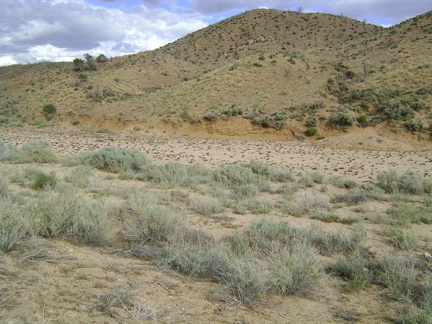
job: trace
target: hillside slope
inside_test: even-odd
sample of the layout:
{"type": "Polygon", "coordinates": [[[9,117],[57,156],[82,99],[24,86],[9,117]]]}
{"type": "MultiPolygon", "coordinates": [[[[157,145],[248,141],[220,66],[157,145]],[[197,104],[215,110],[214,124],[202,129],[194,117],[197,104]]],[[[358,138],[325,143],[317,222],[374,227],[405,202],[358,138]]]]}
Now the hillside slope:
{"type": "Polygon", "coordinates": [[[387,29],[341,16],[258,9],[240,14],[195,32],[156,50],[110,59],[106,63],[86,62],[80,66],[70,63],[45,63],[22,66],[18,65],[0,68],[1,87],[0,92],[1,123],[44,126],[55,124],[73,125],[88,130],[113,130],[132,129],[151,132],[176,128],[177,132],[245,136],[249,133],[282,135],[307,133],[312,138],[335,135],[362,127],[384,124],[392,129],[415,132],[428,139],[431,120],[432,90],[432,63],[430,57],[432,50],[432,11],[387,29]],[[53,104],[56,110],[43,114],[43,107],[48,104],[53,104]]]}

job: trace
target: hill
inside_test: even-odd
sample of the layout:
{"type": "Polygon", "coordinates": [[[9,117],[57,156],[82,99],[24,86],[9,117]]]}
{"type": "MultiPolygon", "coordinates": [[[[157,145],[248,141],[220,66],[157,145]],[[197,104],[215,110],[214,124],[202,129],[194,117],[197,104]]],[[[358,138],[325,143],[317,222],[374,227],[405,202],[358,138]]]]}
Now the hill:
{"type": "Polygon", "coordinates": [[[166,132],[197,135],[272,136],[279,138],[308,135],[312,138],[321,138],[376,125],[385,130],[416,132],[422,138],[427,139],[430,131],[432,95],[432,64],[430,57],[432,42],[432,11],[390,28],[385,28],[336,15],[257,9],[240,14],[195,32],[158,49],[99,62],[94,60],[71,63],[47,63],[9,66],[0,69],[1,87],[0,92],[1,122],[16,125],[61,125],[80,129],[105,131],[132,130],[151,133],[166,132]],[[42,109],[46,105],[52,105],[56,108],[48,113],[42,109]]]}

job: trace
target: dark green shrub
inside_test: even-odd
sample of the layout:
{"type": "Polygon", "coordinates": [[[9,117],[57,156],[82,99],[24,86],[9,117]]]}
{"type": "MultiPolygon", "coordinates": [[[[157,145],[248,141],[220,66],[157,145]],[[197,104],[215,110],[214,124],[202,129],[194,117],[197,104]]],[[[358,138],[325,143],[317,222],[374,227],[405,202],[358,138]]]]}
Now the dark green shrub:
{"type": "Polygon", "coordinates": [[[37,190],[48,189],[46,188],[54,187],[57,181],[55,174],[51,173],[52,174],[47,174],[41,171],[32,174],[33,180],[33,182],[31,186],[32,189],[37,190]]]}
{"type": "Polygon", "coordinates": [[[423,131],[424,127],[422,121],[420,120],[409,120],[404,123],[404,127],[409,131],[414,132],[419,132],[423,131]]]}
{"type": "Polygon", "coordinates": [[[50,103],[51,104],[45,104],[43,107],[42,112],[46,120],[51,120],[53,116],[54,116],[57,111],[55,105],[50,103]]]}
{"type": "Polygon", "coordinates": [[[368,126],[369,122],[368,117],[364,115],[360,115],[357,119],[358,123],[359,123],[360,127],[364,128],[368,126]]]}
{"type": "Polygon", "coordinates": [[[305,133],[307,137],[308,136],[311,137],[311,136],[315,136],[317,133],[317,129],[314,127],[309,127],[306,131],[305,133]]]}

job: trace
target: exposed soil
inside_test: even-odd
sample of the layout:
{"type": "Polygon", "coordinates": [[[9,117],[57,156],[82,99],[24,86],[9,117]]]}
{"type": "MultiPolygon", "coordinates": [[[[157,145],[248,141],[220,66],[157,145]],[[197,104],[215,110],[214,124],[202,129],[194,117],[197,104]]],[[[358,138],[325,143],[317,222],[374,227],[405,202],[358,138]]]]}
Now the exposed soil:
{"type": "MultiPolygon", "coordinates": [[[[53,322],[58,323],[122,323],[135,322],[133,305],[141,304],[152,316],[147,320],[168,323],[330,323],[341,322],[378,323],[390,322],[400,311],[399,306],[382,287],[371,285],[359,291],[349,291],[344,280],[328,275],[321,285],[303,296],[281,296],[270,294],[251,308],[238,305],[226,295],[218,284],[197,278],[191,278],[174,270],[154,265],[151,261],[135,258],[115,240],[103,248],[78,245],[65,240],[33,239],[23,243],[16,251],[0,256],[0,321],[15,323],[53,322]]],[[[271,164],[282,164],[304,173],[316,171],[326,176],[342,176],[361,182],[373,181],[379,172],[395,168],[400,174],[411,168],[427,177],[431,177],[432,153],[430,141],[413,138],[400,143],[396,135],[369,128],[364,131],[319,141],[252,140],[229,138],[203,138],[184,136],[157,136],[130,132],[101,134],[76,132],[52,127],[43,129],[19,128],[0,128],[0,137],[7,143],[18,145],[42,138],[51,143],[56,153],[64,157],[109,146],[139,149],[148,154],[154,162],[178,161],[185,164],[201,162],[213,168],[221,164],[256,160],[271,164]]],[[[191,216],[189,221],[217,238],[248,226],[258,215],[227,215],[204,220],[197,215],[191,216]]],[[[381,236],[382,230],[378,225],[369,225],[368,242],[373,253],[384,253],[388,247],[381,236]]],[[[420,255],[432,249],[432,233],[430,226],[422,229],[418,226],[422,236],[421,249],[412,253],[420,255]]],[[[310,218],[284,217],[292,226],[304,226],[312,223],[310,218]]],[[[66,172],[63,167],[37,165],[38,169],[55,170],[57,174],[66,172]]],[[[381,204],[371,204],[367,207],[374,212],[386,207],[381,204]]],[[[343,228],[344,224],[323,223],[323,227],[330,230],[336,226],[343,228]]],[[[2,172],[16,168],[21,166],[3,165],[2,172]]]]}

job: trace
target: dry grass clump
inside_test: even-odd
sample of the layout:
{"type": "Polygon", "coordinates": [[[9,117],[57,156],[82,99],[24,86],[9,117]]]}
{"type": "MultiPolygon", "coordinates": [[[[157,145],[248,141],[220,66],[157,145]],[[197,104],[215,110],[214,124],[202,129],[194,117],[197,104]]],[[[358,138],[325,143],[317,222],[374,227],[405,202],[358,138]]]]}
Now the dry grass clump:
{"type": "Polygon", "coordinates": [[[25,213],[28,217],[32,233],[44,237],[57,237],[64,234],[79,242],[87,244],[100,245],[104,243],[107,230],[110,226],[110,222],[106,210],[102,204],[98,202],[89,202],[84,197],[68,192],[62,193],[48,192],[36,201],[31,202],[26,206],[25,213]]]}
{"type": "Polygon", "coordinates": [[[282,210],[286,213],[295,216],[302,216],[308,213],[315,212],[319,210],[329,211],[331,208],[330,200],[328,196],[316,192],[306,191],[301,191],[294,194],[291,201],[284,202],[282,206],[282,210]]]}
{"type": "Polygon", "coordinates": [[[125,227],[124,235],[126,239],[134,243],[142,245],[160,245],[168,241],[186,229],[186,224],[185,215],[180,212],[173,209],[159,206],[153,206],[144,206],[140,209],[138,214],[135,219],[126,222],[125,227]]]}
{"type": "Polygon", "coordinates": [[[190,201],[190,205],[193,210],[202,215],[207,216],[220,213],[224,211],[224,207],[220,202],[218,199],[206,196],[198,196],[200,197],[191,198],[190,201]]]}
{"type": "Polygon", "coordinates": [[[22,215],[22,208],[15,202],[11,198],[2,196],[0,198],[0,251],[5,253],[9,252],[14,249],[17,244],[24,236],[27,232],[27,222],[22,215]]]}

